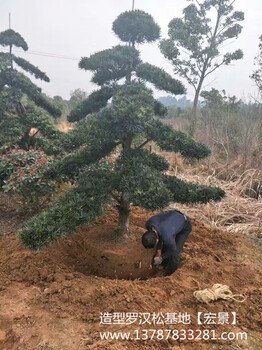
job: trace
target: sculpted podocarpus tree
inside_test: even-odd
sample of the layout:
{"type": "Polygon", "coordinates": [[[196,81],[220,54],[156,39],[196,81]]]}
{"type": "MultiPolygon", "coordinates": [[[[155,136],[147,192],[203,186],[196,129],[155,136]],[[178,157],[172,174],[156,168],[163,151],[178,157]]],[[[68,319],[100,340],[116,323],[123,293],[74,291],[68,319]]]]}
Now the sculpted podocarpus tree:
{"type": "Polygon", "coordinates": [[[20,34],[11,29],[9,29],[0,33],[0,47],[4,49],[8,48],[8,52],[4,51],[0,52],[0,144],[0,148],[10,146],[17,142],[20,146],[25,147],[30,146],[30,132],[31,128],[35,128],[43,134],[41,135],[50,138],[55,138],[57,131],[55,128],[51,116],[57,117],[62,113],[41,93],[41,89],[34,84],[28,77],[21,72],[21,69],[38,79],[48,82],[50,81],[46,74],[26,60],[14,54],[12,49],[16,48],[28,51],[28,45],[20,34]],[[21,68],[18,71],[17,67],[21,68]]]}
{"type": "Polygon", "coordinates": [[[101,213],[103,205],[112,201],[117,205],[119,216],[117,231],[121,234],[129,234],[129,214],[132,206],[140,206],[150,210],[166,208],[171,202],[207,202],[211,200],[220,200],[224,193],[221,189],[185,182],[167,173],[169,165],[165,158],[144,148],[150,141],[154,141],[162,150],[181,153],[186,158],[200,159],[209,155],[210,151],[206,146],[195,141],[182,132],[176,131],[161,122],[159,118],[166,114],[166,108],[153,98],[152,91],[145,86],[146,81],[152,83],[156,88],[176,94],[181,94],[185,91],[182,84],[157,67],[142,62],[136,46],[146,42],[153,42],[159,38],[160,29],[151,16],[141,11],[137,10],[121,14],[113,24],[113,31],[125,43],[103,51],[81,59],[79,66],[94,73],[92,81],[100,86],[99,90],[95,91],[72,112],[69,117],[70,122],[80,120],[64,141],[64,148],[71,152],[51,169],[48,175],[63,175],[74,181],[75,186],[68,191],[46,212],[40,214],[24,225],[19,234],[24,243],[33,249],[38,249],[73,231],[83,222],[88,222],[101,213]],[[107,161],[106,157],[117,149],[119,154],[114,161],[107,161]]]}
{"type": "Polygon", "coordinates": [[[244,20],[244,13],[240,11],[234,11],[234,0],[189,0],[193,2],[183,10],[183,18],[175,18],[170,21],[168,34],[169,38],[161,41],[160,48],[165,57],[172,63],[175,73],[186,79],[189,84],[194,88],[195,94],[192,113],[193,117],[193,121],[190,134],[194,135],[196,123],[197,107],[200,93],[205,79],[216,70],[223,65],[228,65],[233,61],[243,58],[243,52],[239,49],[233,52],[228,52],[222,55],[221,50],[228,40],[236,39],[242,30],[242,26],[238,23],[244,20]],[[216,16],[212,21],[212,12],[216,16]]]}

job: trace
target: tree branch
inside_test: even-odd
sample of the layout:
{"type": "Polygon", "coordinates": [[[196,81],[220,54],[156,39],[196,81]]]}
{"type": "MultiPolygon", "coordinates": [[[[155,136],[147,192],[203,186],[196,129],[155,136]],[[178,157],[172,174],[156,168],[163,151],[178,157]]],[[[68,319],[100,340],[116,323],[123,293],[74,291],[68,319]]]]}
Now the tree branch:
{"type": "Polygon", "coordinates": [[[225,60],[223,60],[223,61],[215,66],[215,67],[205,74],[205,77],[212,73],[213,72],[218,68],[221,66],[225,63],[225,60]]]}
{"type": "MultiPolygon", "coordinates": [[[[208,36],[211,40],[212,37],[212,33],[211,29],[208,24],[207,17],[206,19],[205,13],[203,10],[201,14],[201,12],[202,11],[198,10],[198,13],[200,13],[200,16],[202,13],[205,22],[206,26],[207,27],[210,34],[210,37],[208,36]]],[[[194,1],[198,4],[198,5],[201,10],[201,5],[199,1],[197,0],[194,1]]]]}
{"type": "Polygon", "coordinates": [[[32,135],[32,139],[34,137],[38,134],[39,130],[38,130],[32,135]]]}
{"type": "Polygon", "coordinates": [[[140,149],[144,146],[149,142],[152,140],[148,139],[145,141],[139,146],[135,148],[136,150],[140,149]]]}
{"type": "Polygon", "coordinates": [[[196,90],[196,85],[192,80],[185,72],[181,64],[176,63],[176,64],[178,68],[177,70],[175,67],[175,72],[177,72],[181,75],[187,80],[190,85],[192,85],[195,90],[196,90]]]}
{"type": "Polygon", "coordinates": [[[229,6],[232,6],[235,2],[237,0],[233,0],[229,6]]]}
{"type": "Polygon", "coordinates": [[[120,198],[119,198],[113,193],[111,193],[111,195],[120,205],[120,200],[121,202],[120,198]]]}

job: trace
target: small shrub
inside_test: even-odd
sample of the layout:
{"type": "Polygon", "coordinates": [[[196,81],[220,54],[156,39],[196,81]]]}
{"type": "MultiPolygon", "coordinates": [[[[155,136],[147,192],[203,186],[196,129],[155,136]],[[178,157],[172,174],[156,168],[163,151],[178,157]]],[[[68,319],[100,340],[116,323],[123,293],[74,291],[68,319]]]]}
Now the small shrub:
{"type": "Polygon", "coordinates": [[[41,148],[37,149],[32,147],[27,151],[20,149],[17,144],[15,147],[10,149],[10,150],[0,156],[0,182],[2,190],[11,195],[17,194],[21,198],[24,206],[28,205],[34,207],[39,204],[39,198],[49,198],[53,192],[56,184],[50,179],[45,178],[43,175],[44,171],[54,162],[54,156],[47,156],[41,148]]]}

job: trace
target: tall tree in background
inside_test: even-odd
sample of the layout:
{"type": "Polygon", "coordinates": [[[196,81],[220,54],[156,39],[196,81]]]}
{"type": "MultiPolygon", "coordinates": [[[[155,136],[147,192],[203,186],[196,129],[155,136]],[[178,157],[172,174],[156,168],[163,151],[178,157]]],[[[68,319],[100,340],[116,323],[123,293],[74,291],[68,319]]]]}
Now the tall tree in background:
{"type": "Polygon", "coordinates": [[[84,91],[80,89],[76,89],[70,93],[70,98],[68,102],[68,103],[70,110],[74,109],[82,102],[86,99],[88,94],[84,91]]]}
{"type": "Polygon", "coordinates": [[[75,186],[65,193],[49,210],[33,218],[25,224],[19,235],[23,242],[32,249],[38,249],[75,230],[82,222],[89,222],[102,212],[103,205],[113,200],[119,212],[118,232],[126,235],[129,231],[129,217],[132,206],[140,206],[150,210],[163,209],[172,202],[207,202],[212,199],[219,200],[223,197],[224,193],[221,189],[185,182],[166,173],[169,165],[165,158],[144,148],[152,140],[163,150],[180,153],[187,158],[201,159],[209,155],[210,151],[206,146],[193,140],[183,133],[172,129],[158,119],[166,113],[166,108],[153,97],[152,91],[145,86],[146,81],[152,83],[156,88],[176,94],[184,93],[184,86],[161,69],[141,61],[136,45],[157,40],[160,34],[160,29],[151,16],[143,11],[136,10],[123,13],[113,22],[113,31],[125,43],[81,59],[79,66],[94,73],[92,81],[99,85],[100,89],[94,92],[75,109],[69,116],[70,121],[80,120],[72,131],[67,134],[63,145],[72,152],[59,162],[48,172],[51,177],[64,175],[69,179],[73,179],[75,186]],[[105,157],[114,152],[116,153],[113,160],[105,157]],[[112,103],[108,103],[112,96],[112,103]]]}
{"type": "Polygon", "coordinates": [[[0,33],[0,45],[4,48],[8,48],[8,52],[4,51],[0,52],[0,146],[5,147],[13,144],[17,142],[24,146],[29,145],[31,128],[36,128],[43,136],[51,138],[55,136],[56,132],[51,115],[57,118],[60,114],[60,110],[54,106],[46,96],[41,93],[41,89],[34,84],[26,75],[16,69],[16,66],[38,79],[48,82],[50,81],[46,74],[23,58],[16,56],[13,52],[13,48],[20,48],[27,52],[28,48],[27,44],[20,34],[11,29],[0,33]]]}
{"type": "Polygon", "coordinates": [[[258,89],[259,98],[258,99],[256,108],[258,109],[256,113],[256,115],[260,117],[260,121],[257,130],[259,130],[259,138],[258,136],[259,141],[259,145],[257,149],[257,153],[258,155],[262,153],[262,113],[261,109],[262,105],[262,34],[259,38],[259,52],[257,56],[255,58],[255,63],[257,67],[257,69],[252,73],[251,77],[255,83],[258,89]]]}
{"type": "Polygon", "coordinates": [[[242,26],[238,23],[244,20],[244,13],[239,11],[234,11],[234,0],[206,0],[202,2],[198,0],[191,0],[193,3],[186,7],[183,11],[183,18],[175,18],[170,21],[168,34],[169,38],[161,41],[160,48],[165,57],[170,60],[174,68],[174,72],[187,80],[187,82],[195,89],[195,94],[192,114],[193,120],[191,134],[194,135],[196,123],[198,100],[205,78],[223,65],[228,65],[233,61],[243,58],[243,52],[239,50],[221,55],[221,49],[229,39],[236,39],[241,32],[242,26]],[[215,22],[210,19],[215,11],[215,22]]]}
{"type": "Polygon", "coordinates": [[[257,85],[259,93],[261,99],[262,101],[262,34],[259,39],[260,40],[259,47],[259,52],[257,56],[255,58],[255,63],[257,67],[257,68],[253,73],[251,76],[251,77],[257,85]]]}

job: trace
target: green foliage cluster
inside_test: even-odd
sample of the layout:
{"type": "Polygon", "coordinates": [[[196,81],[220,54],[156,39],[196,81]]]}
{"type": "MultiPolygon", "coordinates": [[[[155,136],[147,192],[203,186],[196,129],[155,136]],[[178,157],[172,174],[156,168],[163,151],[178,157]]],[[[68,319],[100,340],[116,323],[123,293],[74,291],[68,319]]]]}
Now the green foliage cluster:
{"type": "Polygon", "coordinates": [[[88,58],[86,57],[81,59],[79,63],[79,67],[83,69],[95,72],[91,81],[101,86],[105,84],[109,84],[113,80],[118,80],[126,76],[127,69],[131,66],[137,66],[141,61],[139,57],[139,52],[134,47],[124,46],[119,45],[109,49],[105,50],[92,55],[88,58]]]}
{"type": "Polygon", "coordinates": [[[11,29],[9,29],[5,31],[0,33],[0,44],[5,47],[7,46],[11,47],[15,46],[16,47],[21,48],[25,51],[29,50],[28,49],[28,45],[20,34],[16,32],[11,29]]]}
{"type": "Polygon", "coordinates": [[[88,114],[94,113],[99,111],[99,110],[107,105],[108,101],[113,95],[117,88],[113,86],[107,87],[109,86],[104,86],[106,87],[103,87],[99,90],[95,91],[89,95],[89,97],[85,99],[79,104],[75,106],[68,117],[68,121],[70,122],[74,122],[82,119],[88,114]]]}
{"type": "Polygon", "coordinates": [[[210,155],[210,151],[204,144],[197,142],[193,139],[188,136],[184,133],[180,131],[173,130],[170,126],[162,124],[159,120],[155,120],[147,129],[147,134],[150,139],[156,142],[161,149],[170,152],[179,152],[185,157],[189,159],[202,159],[210,155]]]}
{"type": "Polygon", "coordinates": [[[8,89],[4,89],[0,95],[0,124],[1,128],[0,135],[0,147],[3,150],[11,145],[18,143],[20,147],[28,149],[30,145],[41,147],[49,154],[56,154],[62,152],[59,143],[56,147],[55,144],[61,134],[56,128],[53,120],[49,114],[47,114],[45,110],[37,106],[25,97],[21,98],[19,95],[19,102],[18,104],[16,91],[8,89]],[[35,132],[31,132],[32,128],[34,128],[35,132]]]}
{"type": "Polygon", "coordinates": [[[50,178],[45,178],[43,173],[45,169],[49,167],[53,162],[53,156],[48,157],[42,149],[30,148],[28,152],[18,147],[16,144],[15,147],[0,155],[0,181],[1,189],[6,193],[11,194],[15,194],[21,197],[24,206],[27,204],[34,206],[39,204],[39,199],[43,197],[49,197],[54,192],[55,184],[50,178]]]}
{"type": "Polygon", "coordinates": [[[4,47],[9,46],[9,52],[0,52],[0,146],[1,148],[8,147],[18,142],[21,146],[26,147],[30,146],[30,129],[35,128],[48,139],[49,135],[53,136],[58,133],[52,121],[52,116],[56,117],[60,116],[61,112],[45,95],[41,93],[41,89],[34,84],[29,78],[15,68],[14,64],[37,79],[43,80],[49,83],[49,79],[46,74],[26,60],[17,56],[12,53],[12,48],[15,47],[21,48],[26,51],[28,47],[25,41],[19,33],[10,29],[0,33],[0,46],[4,47]]]}
{"type": "Polygon", "coordinates": [[[181,203],[194,203],[198,202],[203,203],[208,203],[210,200],[217,201],[224,197],[225,193],[222,189],[215,187],[201,186],[197,184],[189,182],[187,183],[175,177],[165,175],[164,182],[169,190],[172,194],[172,200],[177,201],[181,203]]]}
{"type": "Polygon", "coordinates": [[[141,44],[147,42],[153,42],[157,40],[160,36],[160,28],[155,22],[151,16],[143,11],[139,10],[133,11],[128,11],[121,14],[118,17],[114,22],[112,28],[115,33],[119,38],[122,42],[132,43],[132,45],[137,44],[141,44]]]}
{"type": "Polygon", "coordinates": [[[40,249],[66,235],[74,232],[80,224],[93,222],[97,216],[102,214],[102,206],[110,201],[111,177],[107,167],[103,166],[98,169],[94,167],[87,169],[80,178],[78,187],[67,190],[65,194],[55,202],[53,206],[47,211],[43,212],[29,220],[18,233],[19,236],[25,245],[34,250],[40,249]]]}
{"type": "Polygon", "coordinates": [[[178,81],[171,78],[169,74],[168,74],[163,70],[158,68],[158,67],[151,65],[148,63],[143,63],[145,64],[140,64],[137,71],[137,76],[140,78],[150,82],[158,89],[177,94],[181,93],[182,94],[185,92],[184,87],[181,82],[178,81]]]}
{"type": "MultiPolygon", "coordinates": [[[[10,56],[9,54],[10,59],[14,62],[21,68],[25,71],[33,75],[36,79],[40,79],[47,82],[50,82],[50,80],[47,75],[43,72],[37,67],[36,67],[26,60],[20,57],[16,57],[16,56],[11,54],[10,56]]],[[[58,113],[59,115],[59,111],[54,111],[54,113],[58,113]]]]}

